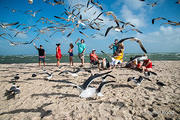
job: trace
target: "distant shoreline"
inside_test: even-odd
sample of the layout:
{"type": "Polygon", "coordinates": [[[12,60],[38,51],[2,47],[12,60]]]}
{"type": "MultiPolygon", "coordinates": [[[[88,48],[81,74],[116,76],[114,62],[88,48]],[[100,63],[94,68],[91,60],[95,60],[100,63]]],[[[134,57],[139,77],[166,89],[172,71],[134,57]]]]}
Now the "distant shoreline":
{"type": "MultiPolygon", "coordinates": [[[[0,64],[8,64],[19,63],[17,64],[22,63],[37,63],[38,61],[38,57],[37,55],[33,55],[31,56],[0,56],[0,64]]],[[[148,54],[148,57],[153,61],[180,61],[180,54],[178,53],[165,53],[159,54],[161,53],[158,53],[154,54],[148,54]]],[[[55,55],[47,55],[45,61],[46,59],[46,63],[56,63],[56,59],[55,55]]],[[[130,57],[134,57],[136,55],[143,55],[141,54],[124,54],[124,61],[129,61],[130,57]]],[[[63,55],[61,61],[61,63],[68,63],[69,61],[69,55],[63,55]]],[[[111,58],[109,56],[113,55],[111,54],[106,55],[100,54],[97,55],[102,58],[107,58],[110,62],[111,60],[111,58]]],[[[74,63],[80,63],[80,60],[77,55],[74,55],[73,60],[74,58],[74,63]]],[[[85,56],[85,62],[88,63],[90,62],[89,57],[89,56],[87,53],[85,56]]]]}

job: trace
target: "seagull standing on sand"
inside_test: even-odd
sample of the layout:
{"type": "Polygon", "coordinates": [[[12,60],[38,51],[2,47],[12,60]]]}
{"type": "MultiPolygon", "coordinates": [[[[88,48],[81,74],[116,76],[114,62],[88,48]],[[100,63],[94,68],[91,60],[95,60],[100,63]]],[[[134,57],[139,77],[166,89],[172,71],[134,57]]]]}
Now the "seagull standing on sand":
{"type": "Polygon", "coordinates": [[[13,99],[17,93],[18,95],[20,93],[20,89],[18,85],[17,87],[14,83],[8,91],[7,89],[4,95],[4,96],[11,97],[11,95],[13,99]]]}
{"type": "Polygon", "coordinates": [[[128,82],[133,80],[137,85],[141,85],[139,84],[143,81],[143,77],[141,76],[138,77],[140,78],[135,79],[135,77],[129,77],[127,81],[128,82]]]}

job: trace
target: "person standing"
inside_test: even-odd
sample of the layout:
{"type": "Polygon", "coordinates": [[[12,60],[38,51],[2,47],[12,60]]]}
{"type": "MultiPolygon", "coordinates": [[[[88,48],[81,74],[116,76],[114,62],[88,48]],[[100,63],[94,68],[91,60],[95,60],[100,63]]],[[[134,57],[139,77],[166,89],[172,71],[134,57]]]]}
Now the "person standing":
{"type": "Polygon", "coordinates": [[[109,46],[110,49],[113,49],[113,55],[114,57],[118,48],[118,39],[115,39],[114,43],[109,46]]]}
{"type": "Polygon", "coordinates": [[[74,66],[73,65],[73,48],[74,46],[71,42],[69,46],[70,46],[69,52],[68,50],[69,56],[70,65],[74,66]]]}
{"type": "Polygon", "coordinates": [[[78,49],[78,55],[80,59],[82,64],[80,65],[83,66],[84,64],[84,55],[86,48],[86,46],[84,42],[85,42],[84,39],[81,39],[81,41],[82,42],[78,42],[80,39],[81,38],[78,38],[75,43],[76,45],[77,43],[78,49]]]}
{"type": "Polygon", "coordinates": [[[40,45],[40,48],[36,48],[38,47],[34,44],[36,43],[33,43],[34,47],[38,50],[39,58],[39,68],[41,65],[41,60],[43,63],[45,68],[45,50],[44,50],[42,45],[40,45]]]}
{"type": "Polygon", "coordinates": [[[60,47],[60,43],[57,43],[59,44],[55,44],[57,45],[56,49],[56,53],[57,65],[59,68],[60,62],[60,60],[62,56],[60,47]]]}

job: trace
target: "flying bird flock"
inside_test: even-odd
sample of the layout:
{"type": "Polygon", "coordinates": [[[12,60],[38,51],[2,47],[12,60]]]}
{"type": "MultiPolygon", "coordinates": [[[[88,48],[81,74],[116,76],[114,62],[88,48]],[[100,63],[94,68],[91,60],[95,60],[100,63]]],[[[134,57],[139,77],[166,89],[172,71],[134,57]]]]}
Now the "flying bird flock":
{"type": "MultiPolygon", "coordinates": [[[[7,40],[11,46],[24,45],[31,44],[37,40],[42,39],[48,43],[52,37],[56,34],[61,34],[66,37],[71,37],[72,34],[79,34],[84,37],[95,38],[98,36],[105,37],[109,35],[110,33],[115,31],[124,34],[133,31],[141,34],[143,33],[141,30],[137,29],[135,25],[129,22],[123,21],[118,18],[112,11],[106,11],[103,7],[99,0],[88,0],[86,3],[66,4],[66,1],[62,0],[42,0],[42,4],[46,4],[54,6],[58,6],[63,7],[64,11],[60,14],[56,15],[55,14],[53,19],[50,19],[44,16],[37,15],[41,12],[45,12],[41,9],[37,10],[25,10],[25,11],[12,8],[6,7],[5,8],[14,14],[19,13],[30,16],[35,19],[34,23],[29,24],[18,21],[8,23],[0,22],[0,27],[1,31],[3,31],[0,35],[0,39],[7,40]],[[27,41],[23,41],[23,39],[19,39],[23,36],[25,37],[33,33],[34,37],[27,37],[32,39],[27,41]],[[90,30],[94,31],[94,34],[88,34],[86,30],[90,30]],[[93,15],[90,17],[86,17],[91,13],[93,15]],[[109,21],[109,26],[104,22],[109,21]],[[105,16],[109,18],[108,21],[105,16]],[[41,28],[38,26],[42,26],[41,28]]],[[[152,18],[152,24],[155,24],[155,21],[161,20],[166,22],[161,24],[166,24],[176,26],[180,25],[180,22],[175,22],[167,19],[163,17],[152,18]]],[[[147,53],[141,42],[138,38],[131,37],[128,39],[134,40],[139,43],[140,46],[145,53],[147,53]]],[[[144,2],[148,5],[155,7],[159,2],[150,3],[150,1],[142,0],[138,1],[144,2]]],[[[31,0],[26,1],[30,4],[36,4],[31,0]]],[[[176,2],[179,4],[179,1],[176,2]]],[[[127,39],[129,38],[124,38],[127,39]]]]}

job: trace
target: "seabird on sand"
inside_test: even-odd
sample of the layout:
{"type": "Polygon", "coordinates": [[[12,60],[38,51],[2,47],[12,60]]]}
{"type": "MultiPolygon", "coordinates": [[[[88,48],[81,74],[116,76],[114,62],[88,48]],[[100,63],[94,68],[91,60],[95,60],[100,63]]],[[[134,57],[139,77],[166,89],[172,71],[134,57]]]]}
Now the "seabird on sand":
{"type": "Polygon", "coordinates": [[[17,87],[14,83],[9,90],[6,90],[5,94],[4,92],[4,96],[7,96],[7,100],[12,99],[10,98],[15,98],[15,95],[20,93],[20,89],[18,85],[17,87]]]}
{"type": "Polygon", "coordinates": [[[95,78],[100,77],[104,75],[108,74],[113,71],[108,71],[110,72],[107,72],[99,74],[99,73],[92,75],[81,85],[80,86],[73,83],[71,83],[71,85],[77,87],[80,91],[81,92],[79,96],[83,98],[85,98],[92,97],[96,95],[98,96],[102,96],[101,90],[104,85],[112,82],[116,82],[114,81],[112,81],[102,82],[97,89],[92,87],[89,87],[90,84],[95,78]]]}
{"type": "Polygon", "coordinates": [[[140,85],[143,80],[145,79],[149,81],[152,81],[150,79],[142,76],[139,76],[139,78],[131,77],[128,78],[127,82],[133,81],[138,85],[140,85]]]}

